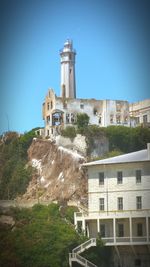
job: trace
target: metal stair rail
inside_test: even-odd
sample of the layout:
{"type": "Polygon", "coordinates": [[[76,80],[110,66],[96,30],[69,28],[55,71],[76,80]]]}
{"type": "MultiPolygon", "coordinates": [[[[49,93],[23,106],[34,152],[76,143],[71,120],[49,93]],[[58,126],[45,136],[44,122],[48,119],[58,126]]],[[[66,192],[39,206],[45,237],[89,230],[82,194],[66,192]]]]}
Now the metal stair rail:
{"type": "Polygon", "coordinates": [[[96,246],[96,238],[90,238],[92,239],[88,240],[82,244],[72,250],[72,253],[69,253],[69,266],[72,267],[72,262],[75,261],[79,263],[81,265],[85,267],[97,267],[97,266],[83,257],[78,254],[81,253],[87,249],[93,246],[96,246]]]}
{"type": "Polygon", "coordinates": [[[93,246],[96,246],[96,238],[90,238],[92,239],[88,240],[77,247],[72,250],[73,253],[81,253],[85,251],[87,249],[93,246]]]}
{"type": "Polygon", "coordinates": [[[97,266],[83,257],[76,253],[70,253],[69,256],[69,265],[72,266],[72,261],[76,261],[77,262],[81,265],[85,267],[97,267],[97,266]]]}

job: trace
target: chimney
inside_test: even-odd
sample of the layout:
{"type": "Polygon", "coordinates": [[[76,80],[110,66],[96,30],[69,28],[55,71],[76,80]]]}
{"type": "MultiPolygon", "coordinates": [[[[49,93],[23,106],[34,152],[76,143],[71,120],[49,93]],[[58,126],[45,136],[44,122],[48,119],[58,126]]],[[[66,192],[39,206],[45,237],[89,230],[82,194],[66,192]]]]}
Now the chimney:
{"type": "Polygon", "coordinates": [[[147,143],[147,148],[148,156],[148,160],[150,160],[150,143],[147,143]]]}

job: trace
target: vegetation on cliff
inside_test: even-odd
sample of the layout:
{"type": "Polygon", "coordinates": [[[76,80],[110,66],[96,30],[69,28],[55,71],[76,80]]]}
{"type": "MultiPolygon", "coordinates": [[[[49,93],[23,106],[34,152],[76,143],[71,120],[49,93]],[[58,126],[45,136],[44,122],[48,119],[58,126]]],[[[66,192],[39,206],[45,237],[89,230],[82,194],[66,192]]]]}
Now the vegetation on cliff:
{"type": "Polygon", "coordinates": [[[65,137],[69,137],[72,141],[76,136],[76,130],[74,126],[70,126],[66,127],[66,128],[61,130],[61,135],[65,137]]]}
{"type": "MultiPolygon", "coordinates": [[[[26,191],[27,187],[33,176],[33,168],[28,165],[27,152],[30,145],[35,134],[35,129],[34,129],[23,135],[19,135],[14,132],[9,132],[3,137],[1,137],[0,144],[0,199],[14,199],[19,195],[23,195],[26,191]]],[[[89,159],[92,160],[98,159],[100,158],[93,158],[91,159],[90,154],[95,145],[95,139],[108,138],[109,142],[109,152],[103,157],[110,157],[118,155],[122,153],[127,153],[138,150],[146,148],[146,144],[150,142],[150,128],[145,128],[139,127],[133,128],[122,126],[110,126],[106,128],[103,128],[96,125],[88,125],[88,117],[83,114],[79,114],[77,122],[77,128],[69,127],[63,130],[62,134],[67,137],[74,138],[76,135],[76,133],[80,133],[86,136],[88,147],[88,151],[89,159]]],[[[40,153],[40,150],[37,152],[40,153]]]]}
{"type": "Polygon", "coordinates": [[[138,127],[132,128],[124,126],[108,126],[105,130],[107,136],[109,140],[109,149],[110,151],[115,150],[119,150],[124,153],[127,153],[136,151],[144,149],[147,147],[147,143],[150,143],[150,128],[144,128],[140,126],[138,127]]]}
{"type": "MultiPolygon", "coordinates": [[[[43,206],[38,204],[31,209],[21,209],[13,208],[7,213],[13,217],[15,221],[15,225],[12,227],[0,224],[0,263],[0,267],[6,266],[11,267],[68,267],[69,265],[68,261],[69,253],[74,248],[85,241],[87,239],[81,234],[79,235],[75,230],[72,224],[73,214],[76,208],[71,207],[61,208],[56,204],[52,204],[47,206],[43,206]]],[[[106,248],[103,248],[100,242],[94,253],[94,250],[88,250],[88,255],[85,257],[92,259],[95,264],[99,264],[101,262],[101,266],[108,266],[110,255],[106,248]],[[101,254],[101,261],[98,263],[98,254],[101,254]]]]}
{"type": "Polygon", "coordinates": [[[74,138],[75,137],[77,133],[79,133],[85,136],[86,136],[86,140],[88,145],[88,151],[87,151],[89,158],[92,150],[94,146],[94,140],[96,139],[100,139],[104,137],[108,138],[109,144],[109,151],[104,157],[116,156],[123,153],[127,153],[137,151],[143,149],[145,149],[148,142],[149,144],[150,140],[150,128],[144,128],[140,126],[138,127],[133,128],[125,126],[116,126],[100,127],[96,125],[89,125],[89,120],[88,116],[85,115],[88,115],[84,113],[82,114],[78,114],[77,118],[76,127],[67,127],[64,131],[63,129],[62,135],[70,138],[74,138]]]}
{"type": "Polygon", "coordinates": [[[18,195],[23,194],[26,190],[28,184],[31,179],[32,175],[32,168],[27,165],[27,150],[29,147],[35,134],[35,130],[31,130],[31,131],[25,134],[20,136],[15,132],[9,132],[2,137],[1,136],[0,149],[0,199],[13,199],[18,195]]]}

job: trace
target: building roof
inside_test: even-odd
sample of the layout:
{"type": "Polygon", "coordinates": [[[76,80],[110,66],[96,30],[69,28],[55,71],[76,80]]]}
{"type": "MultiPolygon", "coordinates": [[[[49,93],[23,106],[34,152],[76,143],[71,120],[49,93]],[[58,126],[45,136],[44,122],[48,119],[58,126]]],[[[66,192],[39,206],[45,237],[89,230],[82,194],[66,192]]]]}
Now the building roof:
{"type": "Polygon", "coordinates": [[[144,150],[137,151],[135,152],[129,153],[122,155],[113,157],[100,160],[94,161],[87,163],[83,164],[83,166],[91,166],[98,165],[113,164],[128,163],[137,162],[150,161],[150,157],[148,155],[148,149],[144,149],[144,150]]]}

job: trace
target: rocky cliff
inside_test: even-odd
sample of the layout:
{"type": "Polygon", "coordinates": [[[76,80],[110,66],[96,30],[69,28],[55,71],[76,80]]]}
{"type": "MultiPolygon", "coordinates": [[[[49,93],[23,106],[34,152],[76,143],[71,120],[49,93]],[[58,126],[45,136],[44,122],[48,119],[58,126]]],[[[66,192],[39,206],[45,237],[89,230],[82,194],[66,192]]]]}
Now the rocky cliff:
{"type": "Polygon", "coordinates": [[[64,201],[73,200],[83,202],[87,197],[87,177],[85,171],[81,166],[82,163],[85,162],[85,158],[78,153],[58,145],[54,142],[49,140],[43,140],[34,138],[32,143],[28,150],[29,163],[35,168],[35,172],[33,176],[32,181],[30,182],[26,192],[21,199],[27,200],[31,200],[38,199],[42,201],[53,201],[55,200],[60,201],[64,201]]]}

